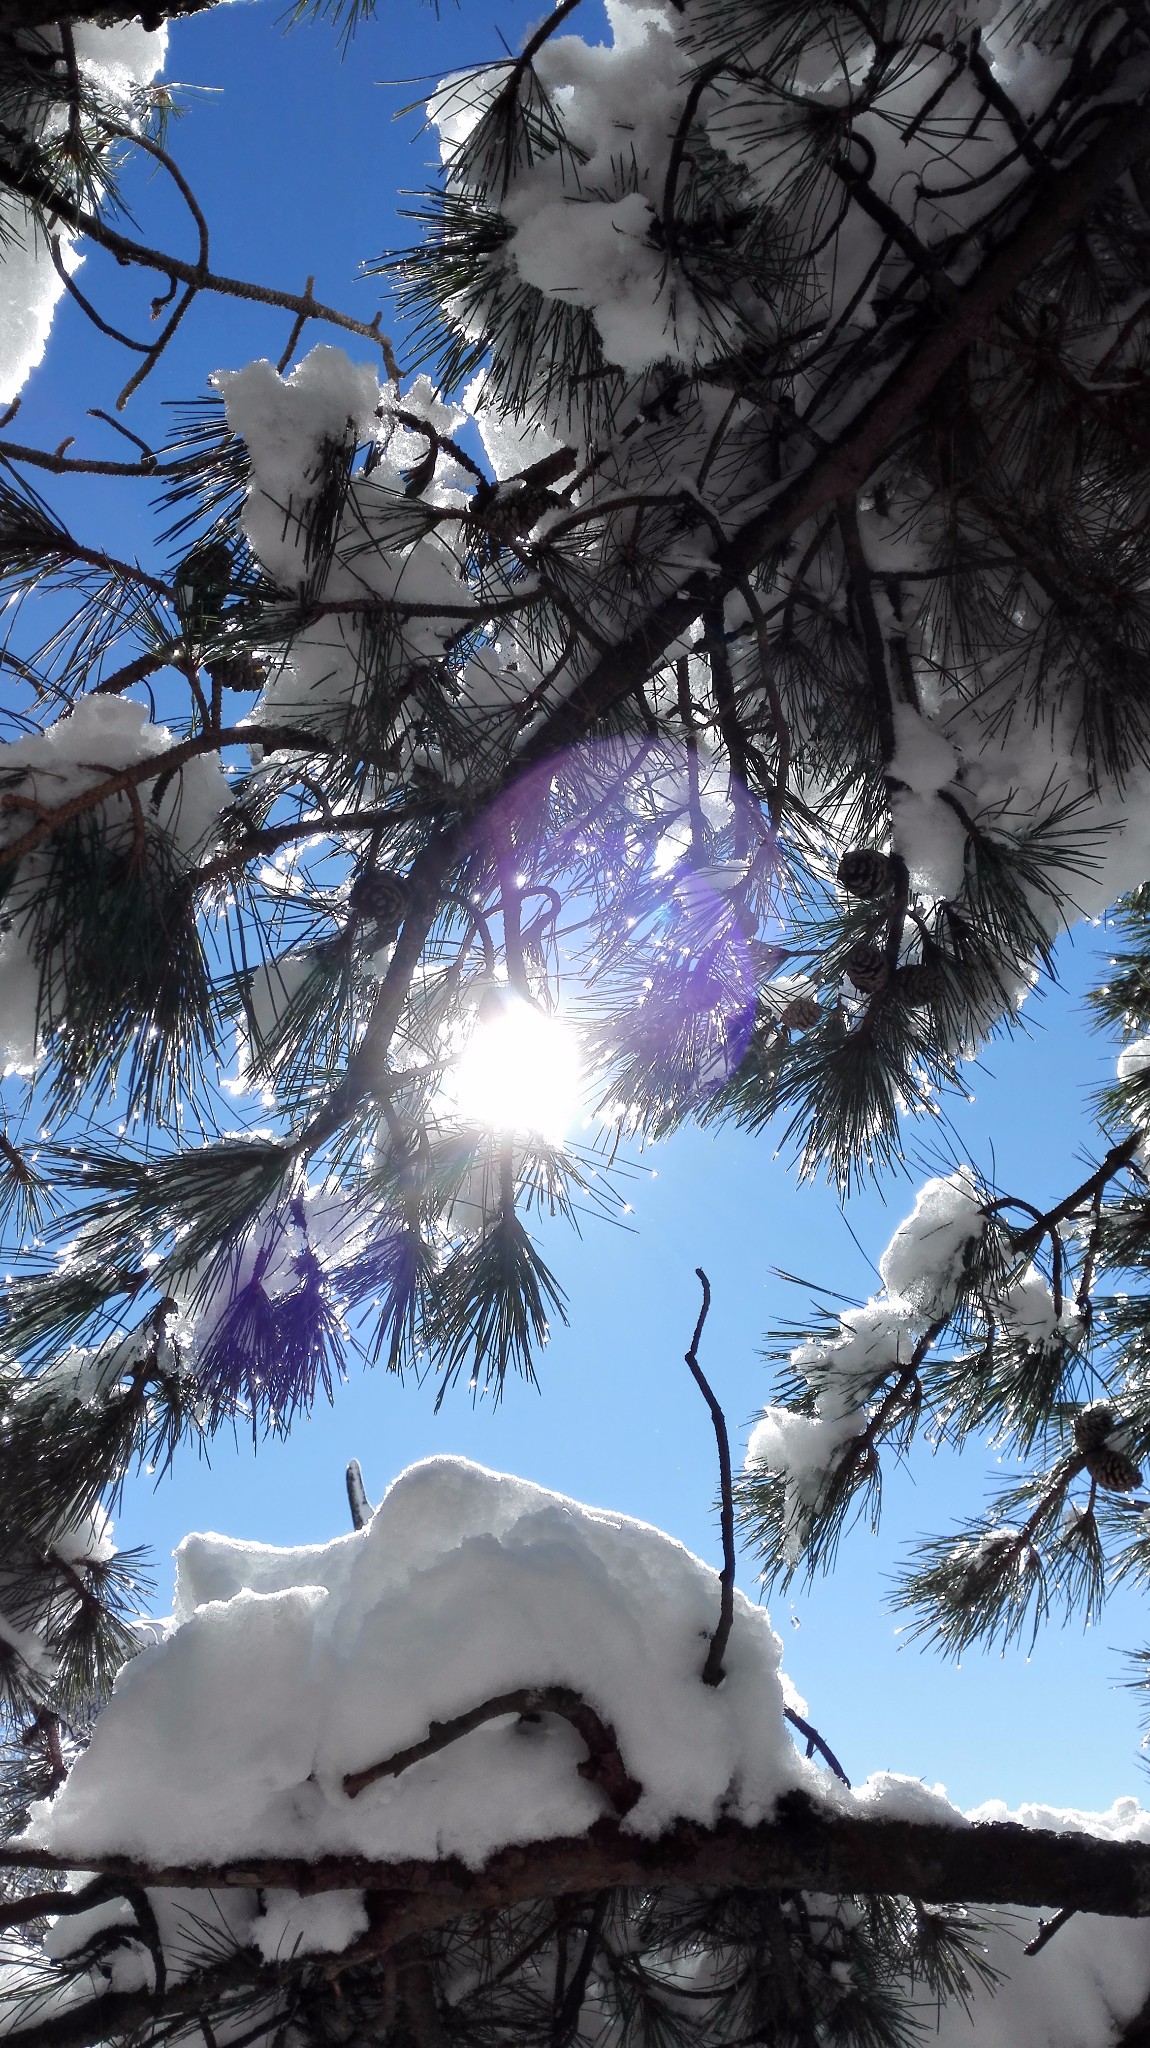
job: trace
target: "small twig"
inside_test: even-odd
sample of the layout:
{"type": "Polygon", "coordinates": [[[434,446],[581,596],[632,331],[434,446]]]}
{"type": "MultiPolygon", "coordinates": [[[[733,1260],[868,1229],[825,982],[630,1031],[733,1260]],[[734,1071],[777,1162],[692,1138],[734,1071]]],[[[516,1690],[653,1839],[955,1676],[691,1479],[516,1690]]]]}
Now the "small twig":
{"type": "Polygon", "coordinates": [[[832,1771],[849,1790],[851,1782],[834,1752],[814,1727],[790,1707],[784,1707],[784,1718],[806,1738],[806,1754],[809,1759],[817,1750],[832,1771]]]}
{"type": "Polygon", "coordinates": [[[105,320],[83,293],[65,266],[60,251],[60,235],[52,234],[48,238],[50,256],[54,267],[66,291],[79,306],[92,325],[120,345],[141,354],[147,354],[150,345],[136,340],[105,320]]]}
{"type": "MultiPolygon", "coordinates": [[[[184,457],[169,463],[132,463],[78,458],[66,459],[59,453],[11,442],[0,442],[0,461],[28,463],[56,474],[87,474],[126,477],[187,477],[194,474],[201,458],[184,457]]],[[[14,404],[6,418],[14,417],[16,409],[14,404]]],[[[0,418],[0,428],[5,424],[5,418],[0,418]]]]}
{"type": "Polygon", "coordinates": [[[524,1716],[550,1712],[567,1720],[582,1738],[590,1754],[577,1768],[578,1774],[600,1787],[619,1816],[628,1813],[641,1796],[642,1786],[627,1773],[613,1728],[572,1688],[555,1685],[539,1687],[521,1687],[495,1697],[445,1722],[431,1721],[426,1739],[378,1763],[343,1777],[343,1788],[350,1799],[384,1777],[396,1777],[411,1766],[439,1752],[487,1722],[513,1714],[524,1716]]]}
{"type": "Polygon", "coordinates": [[[662,197],[661,223],[665,248],[669,256],[674,254],[676,241],[675,203],[679,175],[683,164],[690,127],[696,116],[703,93],[729,60],[724,57],[714,61],[697,74],[687,95],[671,146],[662,197]]]}
{"type": "MultiPolygon", "coordinates": [[[[167,347],[173,335],[195,299],[198,287],[193,284],[186,287],[184,294],[169,318],[157,340],[150,346],[140,365],[127,381],[117,396],[116,405],[118,410],[122,410],[130,398],[149,375],[167,347]]],[[[166,299],[154,303],[164,304],[166,299]]]]}
{"type": "MultiPolygon", "coordinates": [[[[387,338],[379,332],[378,316],[370,323],[360,322],[321,302],[209,271],[204,260],[193,264],[125,236],[59,191],[31,165],[0,160],[0,183],[62,221],[74,232],[86,235],[123,265],[136,265],[161,272],[171,282],[186,284],[195,292],[205,291],[271,306],[319,320],[373,341],[381,350],[390,377],[394,360],[387,338]]],[[[133,132],[131,139],[137,146],[146,146],[140,133],[133,132]]],[[[161,154],[156,145],[150,153],[161,154]]]]}
{"type": "Polygon", "coordinates": [[[88,410],[89,416],[100,419],[141,450],[143,461],[150,468],[154,468],[158,459],[154,451],[147,442],[101,408],[91,406],[88,410]]]}
{"type": "Polygon", "coordinates": [[[372,1521],[373,1510],[366,1492],[359,1461],[353,1458],[349,1461],[346,1472],[346,1487],[353,1528],[360,1531],[372,1521]]]}
{"type": "Polygon", "coordinates": [[[706,1686],[717,1687],[723,1680],[723,1659],[733,1623],[733,1601],[736,1564],[734,1530],[734,1511],[729,1440],[724,1414],[698,1362],[697,1352],[711,1303],[710,1283],[703,1268],[695,1268],[702,1287],[703,1298],[690,1347],[685,1354],[685,1360],[710,1410],[717,1443],[720,1472],[723,1566],[720,1576],[720,1619],[711,1640],[701,1676],[706,1686]]]}
{"type": "Polygon", "coordinates": [[[1029,1957],[1038,1954],[1074,1914],[1077,1909],[1073,1907],[1063,1907],[1051,1920],[1040,1920],[1038,1934],[1024,1947],[1023,1954],[1029,1957]]]}
{"type": "MultiPolygon", "coordinates": [[[[303,329],[309,316],[305,309],[301,309],[297,315],[290,331],[287,343],[276,365],[277,374],[282,376],[291,360],[303,329]]],[[[306,279],[304,293],[304,301],[311,301],[314,292],[315,278],[313,274],[306,279]]]]}

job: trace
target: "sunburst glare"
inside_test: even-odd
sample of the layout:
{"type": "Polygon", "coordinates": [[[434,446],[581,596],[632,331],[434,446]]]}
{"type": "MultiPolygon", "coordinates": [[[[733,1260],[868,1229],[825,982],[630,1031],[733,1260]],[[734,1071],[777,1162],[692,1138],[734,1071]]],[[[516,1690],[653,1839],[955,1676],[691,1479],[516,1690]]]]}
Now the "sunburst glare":
{"type": "Polygon", "coordinates": [[[562,1140],[577,1112],[582,1070],[574,1034],[564,1023],[511,993],[489,1014],[481,1017],[455,1064],[449,1090],[460,1117],[498,1131],[529,1133],[556,1145],[562,1140]]]}

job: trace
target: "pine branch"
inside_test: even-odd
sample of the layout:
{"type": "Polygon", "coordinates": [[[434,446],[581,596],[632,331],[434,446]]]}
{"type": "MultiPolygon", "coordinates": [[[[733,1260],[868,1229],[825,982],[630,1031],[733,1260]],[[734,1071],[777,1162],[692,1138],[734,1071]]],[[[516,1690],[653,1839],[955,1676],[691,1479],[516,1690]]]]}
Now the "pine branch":
{"type": "Polygon", "coordinates": [[[0,845],[0,866],[17,863],[70,822],[89,813],[120,793],[132,791],[145,782],[167,780],[191,759],[232,745],[282,747],[302,753],[335,751],[334,742],[300,727],[278,727],[253,724],[196,734],[169,749],[122,767],[55,808],[44,807],[33,799],[9,792],[0,798],[0,813],[33,812],[38,821],[17,838],[0,845]]]}
{"type": "Polygon", "coordinates": [[[695,571],[680,591],[652,608],[642,623],[587,672],[564,701],[541,722],[521,750],[520,763],[543,759],[576,742],[616,705],[629,696],[704,608],[748,575],[811,518],[863,488],[871,472],[966,349],[986,331],[1000,309],[1043,259],[1073,230],[1132,164],[1147,154],[1145,109],[1126,106],[1111,117],[1102,133],[1071,166],[1048,177],[1021,223],[995,250],[971,284],[960,290],[944,322],[934,320],[862,409],[805,471],[778,490],[768,510],[747,520],[717,556],[714,571],[695,571]]]}

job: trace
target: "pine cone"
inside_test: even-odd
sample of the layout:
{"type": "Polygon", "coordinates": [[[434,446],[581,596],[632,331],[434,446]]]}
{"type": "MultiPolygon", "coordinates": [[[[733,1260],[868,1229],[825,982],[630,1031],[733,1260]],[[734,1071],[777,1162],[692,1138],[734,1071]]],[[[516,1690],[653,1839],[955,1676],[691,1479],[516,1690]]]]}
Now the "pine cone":
{"type": "Polygon", "coordinates": [[[232,655],[222,657],[208,664],[208,672],[212,682],[220,687],[240,692],[257,691],[263,688],[267,678],[267,668],[256,656],[245,650],[232,655]]]}
{"type": "Polygon", "coordinates": [[[1081,1411],[1074,1421],[1073,1432],[1077,1447],[1084,1456],[1087,1471],[1096,1484],[1109,1491],[1128,1492],[1141,1486],[1143,1475],[1137,1463],[1121,1446],[1125,1428],[1108,1404],[1097,1401],[1081,1411]]]}
{"type": "Polygon", "coordinates": [[[474,494],[470,508],[472,517],[485,534],[497,545],[504,545],[525,538],[548,509],[562,505],[564,501],[551,491],[520,479],[511,479],[505,483],[479,488],[474,494]]]}
{"type": "Polygon", "coordinates": [[[898,969],[893,977],[892,986],[899,999],[909,1007],[923,1007],[936,1000],[942,993],[944,985],[942,973],[932,962],[920,961],[911,963],[898,969]]]}
{"type": "Polygon", "coordinates": [[[800,996],[790,1001],[780,1013],[777,1021],[781,1028],[789,1030],[807,1031],[816,1027],[822,1020],[822,1010],[818,1002],[811,998],[800,996]]]}
{"type": "Polygon", "coordinates": [[[1104,1489],[1117,1492],[1129,1492],[1141,1486],[1143,1477],[1141,1469],[1134,1460],[1121,1450],[1104,1448],[1086,1457],[1086,1469],[1092,1479],[1104,1489]]]}
{"type": "Polygon", "coordinates": [[[349,901],[351,909],[357,916],[375,921],[381,943],[393,937],[398,931],[405,915],[407,898],[403,877],[389,871],[367,871],[358,877],[352,887],[349,901]]]}
{"type": "Polygon", "coordinates": [[[1119,1427],[1119,1421],[1112,1408],[1105,1402],[1100,1401],[1091,1404],[1079,1412],[1073,1423],[1073,1433],[1077,1449],[1085,1455],[1102,1448],[1108,1439],[1119,1427]]]}
{"type": "Polygon", "coordinates": [[[872,994],[882,989],[889,979],[889,970],[885,950],[879,946],[868,944],[860,944],[853,948],[847,958],[845,970],[847,977],[856,990],[864,994],[872,994]]]}
{"type": "Polygon", "coordinates": [[[888,855],[874,849],[860,848],[848,851],[840,859],[837,870],[837,880],[847,893],[864,898],[874,897],[892,892],[896,884],[898,871],[896,862],[888,855]]]}

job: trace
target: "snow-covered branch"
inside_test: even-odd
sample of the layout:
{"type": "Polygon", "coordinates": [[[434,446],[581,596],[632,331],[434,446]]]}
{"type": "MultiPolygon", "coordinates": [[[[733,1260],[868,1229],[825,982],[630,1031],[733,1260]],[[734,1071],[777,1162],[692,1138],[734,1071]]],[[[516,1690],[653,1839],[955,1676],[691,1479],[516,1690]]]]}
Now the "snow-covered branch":
{"type": "Polygon", "coordinates": [[[1069,1816],[1060,1830],[1008,1820],[971,1820],[952,1809],[939,1820],[929,1810],[946,1804],[916,1781],[891,1779],[859,1788],[861,1810],[851,1810],[845,1793],[825,1802],[799,1790],[785,1793],[777,1817],[755,1824],[720,1820],[710,1827],[683,1821],[648,1839],[603,1814],[583,1834],[516,1843],[495,1851],[476,1867],[450,1856],[392,1861],[351,1854],[296,1858],[262,1854],[216,1864],[156,1864],[104,1853],[66,1857],[13,1843],[0,1847],[0,1864],[13,1869],[94,1872],[150,1890],[289,1889],[304,1897],[358,1889],[373,1899],[372,1932],[365,1952],[381,1955],[413,1935],[432,1932],[462,1917],[549,1898],[619,1887],[738,1887],[767,1892],[798,1890],[864,1897],[901,1893],[928,1902],[1053,1908],[1120,1918],[1140,1918],[1150,1912],[1150,1840],[1144,1814],[1131,1823],[1138,1832],[1091,1834],[1088,1815],[1069,1816]],[[903,1804],[923,1810],[912,1817],[886,1817],[883,1810],[903,1804]]]}

